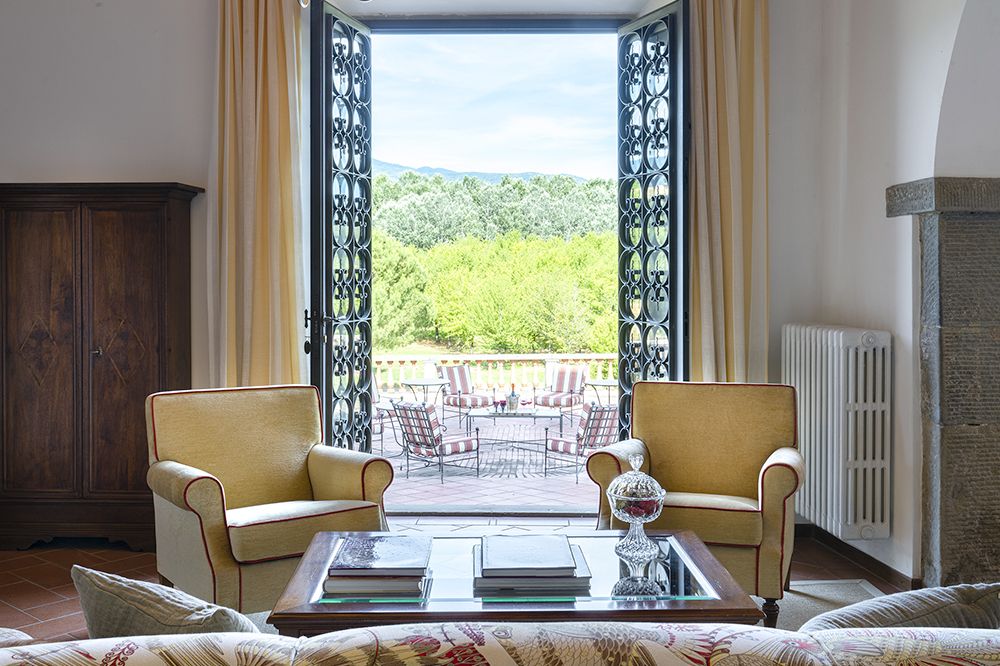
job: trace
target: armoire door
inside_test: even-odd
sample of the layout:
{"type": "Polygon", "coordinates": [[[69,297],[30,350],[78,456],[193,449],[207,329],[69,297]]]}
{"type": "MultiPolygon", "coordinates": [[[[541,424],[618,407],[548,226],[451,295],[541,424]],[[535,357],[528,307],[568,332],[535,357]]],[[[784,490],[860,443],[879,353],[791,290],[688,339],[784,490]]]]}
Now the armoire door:
{"type": "Polygon", "coordinates": [[[84,278],[88,283],[84,314],[86,358],[84,362],[84,494],[91,498],[147,495],[149,491],[145,479],[148,466],[144,404],[146,396],[162,388],[162,347],[165,336],[162,295],[165,214],[163,206],[119,203],[106,207],[83,204],[84,278]]]}
{"type": "Polygon", "coordinates": [[[2,281],[0,288],[0,334],[2,341],[0,375],[3,379],[0,454],[2,477],[1,497],[70,498],[80,496],[77,450],[78,430],[78,384],[75,369],[80,347],[78,308],[80,288],[78,277],[79,209],[77,205],[54,204],[50,205],[11,205],[0,208],[2,281]]]}

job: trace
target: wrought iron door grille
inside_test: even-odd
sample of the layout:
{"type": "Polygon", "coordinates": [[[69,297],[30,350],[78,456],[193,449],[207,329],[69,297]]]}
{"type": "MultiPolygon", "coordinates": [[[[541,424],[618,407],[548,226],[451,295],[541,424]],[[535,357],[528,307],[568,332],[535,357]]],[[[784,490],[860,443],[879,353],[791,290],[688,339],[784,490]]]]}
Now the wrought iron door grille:
{"type": "Polygon", "coordinates": [[[680,266],[683,250],[678,243],[682,212],[678,203],[683,162],[673,152],[679,144],[680,91],[675,82],[679,72],[674,51],[680,17],[676,11],[624,29],[619,38],[618,122],[619,140],[619,350],[620,426],[622,437],[629,435],[631,387],[639,380],[681,379],[682,368],[675,355],[684,352],[673,342],[679,329],[678,314],[682,302],[672,290],[680,281],[680,266]]]}
{"type": "Polygon", "coordinates": [[[369,450],[371,438],[371,285],[372,281],[371,238],[371,81],[370,37],[324,4],[324,17],[324,142],[324,232],[322,242],[325,271],[324,311],[328,313],[322,354],[323,372],[318,373],[323,382],[326,407],[326,439],[333,445],[369,450]]]}

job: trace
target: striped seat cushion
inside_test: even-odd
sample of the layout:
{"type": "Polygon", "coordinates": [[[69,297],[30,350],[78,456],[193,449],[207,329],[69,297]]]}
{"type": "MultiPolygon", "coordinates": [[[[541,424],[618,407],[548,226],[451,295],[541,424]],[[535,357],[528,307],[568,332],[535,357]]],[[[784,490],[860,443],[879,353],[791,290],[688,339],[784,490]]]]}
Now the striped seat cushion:
{"type": "MultiPolygon", "coordinates": [[[[474,437],[461,437],[452,439],[446,440],[440,445],[440,454],[443,456],[473,452],[478,449],[478,443],[474,437]]],[[[427,457],[433,457],[439,454],[434,448],[416,446],[411,448],[411,454],[427,457]]]]}
{"type": "Polygon", "coordinates": [[[539,406],[556,407],[569,407],[578,405],[583,402],[583,397],[581,394],[569,392],[545,392],[537,395],[534,402],[539,406]]]}
{"type": "Polygon", "coordinates": [[[491,396],[476,394],[448,394],[443,397],[443,405],[450,406],[470,408],[484,407],[493,405],[493,400],[491,396]]]}
{"type": "Polygon", "coordinates": [[[579,455],[583,452],[584,448],[580,443],[575,440],[564,439],[560,438],[550,438],[547,444],[547,448],[550,452],[574,455],[579,455]]]}

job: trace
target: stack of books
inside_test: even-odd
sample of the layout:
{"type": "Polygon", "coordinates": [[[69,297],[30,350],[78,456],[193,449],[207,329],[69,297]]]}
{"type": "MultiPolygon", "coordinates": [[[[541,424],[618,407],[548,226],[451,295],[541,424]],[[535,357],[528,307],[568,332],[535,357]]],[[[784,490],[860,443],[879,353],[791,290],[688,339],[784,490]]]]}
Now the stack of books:
{"type": "Polygon", "coordinates": [[[570,544],[565,535],[544,535],[500,536],[484,536],[481,545],[474,546],[474,585],[476,596],[528,595],[532,594],[550,596],[572,596],[589,594],[591,574],[580,547],[570,544]]]}
{"type": "Polygon", "coordinates": [[[397,597],[425,597],[430,585],[431,573],[428,567],[431,553],[432,539],[428,537],[387,536],[345,536],[335,544],[328,577],[324,584],[325,596],[332,597],[372,598],[397,597]]]}

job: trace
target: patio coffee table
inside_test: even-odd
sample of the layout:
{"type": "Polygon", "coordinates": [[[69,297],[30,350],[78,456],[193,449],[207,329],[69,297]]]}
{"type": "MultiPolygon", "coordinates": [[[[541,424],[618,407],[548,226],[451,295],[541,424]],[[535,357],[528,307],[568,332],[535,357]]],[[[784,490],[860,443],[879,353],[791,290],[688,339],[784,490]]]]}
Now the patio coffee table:
{"type": "MultiPolygon", "coordinates": [[[[646,534],[660,542],[662,556],[643,572],[657,581],[668,581],[658,596],[634,596],[615,584],[630,573],[627,565],[614,554],[614,545],[625,532],[611,531],[583,531],[567,533],[571,543],[581,547],[592,574],[590,596],[546,596],[544,592],[527,597],[476,597],[473,588],[473,546],[481,542],[478,536],[448,534],[434,535],[430,566],[433,580],[426,599],[324,599],[322,588],[332,559],[333,546],[342,533],[320,532],[315,536],[268,619],[284,636],[308,636],[341,629],[400,623],[486,621],[514,622],[577,621],[727,622],[755,624],[765,616],[692,531],[673,533],[649,530],[646,534]]],[[[350,533],[354,536],[380,533],[350,533]]]]}
{"type": "Polygon", "coordinates": [[[514,413],[503,410],[496,410],[490,407],[471,409],[467,415],[467,431],[471,434],[474,419],[499,419],[530,418],[535,423],[539,418],[558,419],[560,437],[563,433],[564,413],[558,409],[527,405],[519,407],[514,413]]]}

